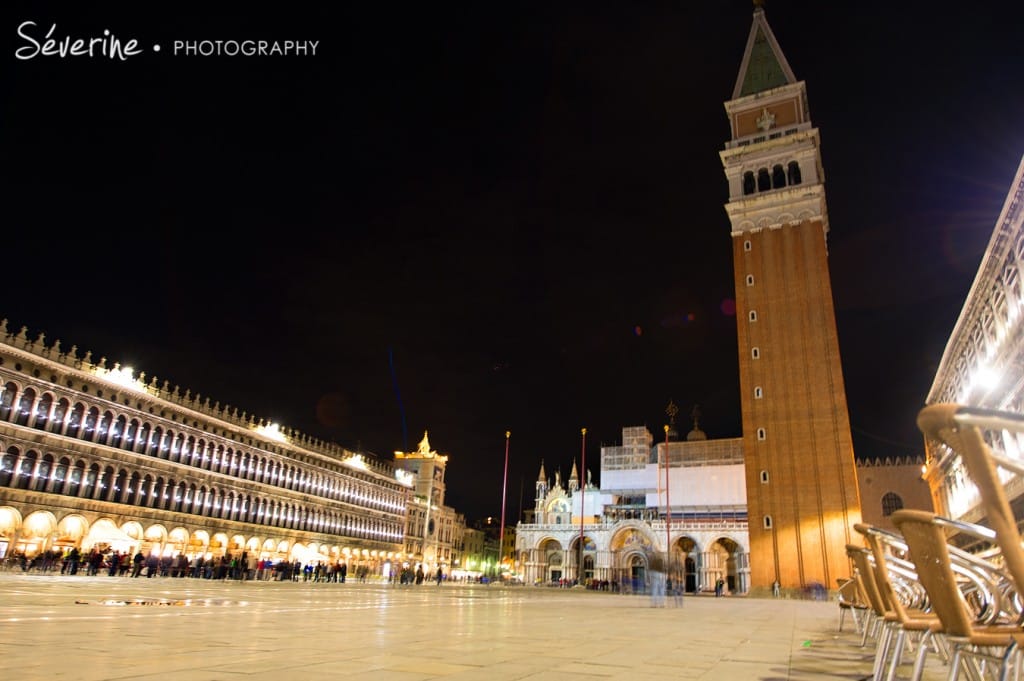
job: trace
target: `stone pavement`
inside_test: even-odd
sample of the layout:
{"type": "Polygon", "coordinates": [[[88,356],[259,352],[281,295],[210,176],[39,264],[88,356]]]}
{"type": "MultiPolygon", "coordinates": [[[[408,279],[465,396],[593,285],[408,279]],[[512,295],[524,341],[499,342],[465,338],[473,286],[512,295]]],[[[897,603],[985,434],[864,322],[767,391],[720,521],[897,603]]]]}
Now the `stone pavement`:
{"type": "MultiPolygon", "coordinates": [[[[834,602],[732,597],[686,596],[681,607],[652,608],[648,597],[543,587],[512,587],[426,583],[420,586],[347,583],[242,582],[181,579],[42,575],[0,572],[0,653],[6,675],[18,681],[73,679],[77,681],[242,680],[370,679],[374,681],[467,680],[581,681],[585,679],[860,680],[870,676],[873,645],[863,650],[848,618],[843,633],[838,632],[838,608],[834,602]]],[[[925,680],[944,679],[948,670],[930,654],[925,680]]]]}

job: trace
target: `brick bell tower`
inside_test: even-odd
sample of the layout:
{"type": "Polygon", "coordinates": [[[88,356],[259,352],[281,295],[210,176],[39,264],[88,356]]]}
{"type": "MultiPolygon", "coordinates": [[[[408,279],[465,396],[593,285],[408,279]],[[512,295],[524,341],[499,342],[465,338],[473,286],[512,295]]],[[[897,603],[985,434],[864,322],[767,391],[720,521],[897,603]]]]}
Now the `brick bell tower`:
{"type": "Polygon", "coordinates": [[[852,525],[861,520],[859,493],[831,289],[827,247],[828,221],[819,133],[810,121],[805,82],[797,81],[766,20],[762,2],[756,0],[753,21],[732,97],[725,105],[733,135],[720,155],[728,181],[729,199],[725,206],[730,221],[733,248],[744,452],[749,521],[751,589],[768,589],[777,578],[783,588],[797,588],[816,582],[835,589],[835,579],[851,573],[844,545],[851,542],[852,525]]]}

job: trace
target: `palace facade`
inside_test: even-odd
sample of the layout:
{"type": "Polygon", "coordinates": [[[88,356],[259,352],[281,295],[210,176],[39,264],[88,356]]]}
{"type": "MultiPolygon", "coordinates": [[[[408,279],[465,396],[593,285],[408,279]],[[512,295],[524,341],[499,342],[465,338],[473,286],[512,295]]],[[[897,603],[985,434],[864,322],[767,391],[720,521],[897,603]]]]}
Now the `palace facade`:
{"type": "Polygon", "coordinates": [[[31,339],[26,328],[10,333],[6,320],[0,323],[0,554],[33,554],[72,547],[215,558],[246,554],[249,560],[320,562],[368,568],[372,574],[386,574],[395,562],[407,559],[405,539],[406,515],[415,482],[413,474],[372,456],[308,437],[190,392],[101,359],[47,341],[42,333],[31,339]]]}

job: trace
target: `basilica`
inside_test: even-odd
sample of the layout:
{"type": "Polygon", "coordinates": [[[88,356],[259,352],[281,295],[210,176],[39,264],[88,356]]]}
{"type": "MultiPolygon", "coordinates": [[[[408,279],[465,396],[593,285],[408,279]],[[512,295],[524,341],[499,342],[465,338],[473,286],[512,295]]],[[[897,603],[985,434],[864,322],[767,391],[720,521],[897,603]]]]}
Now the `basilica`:
{"type": "Polygon", "coordinates": [[[621,446],[601,447],[600,486],[593,484],[589,471],[581,476],[574,462],[567,482],[557,470],[549,481],[543,463],[536,483],[536,498],[531,520],[517,526],[514,565],[528,583],[583,584],[627,591],[644,590],[653,564],[663,565],[673,581],[690,592],[712,590],[720,581],[727,590],[745,592],[749,590],[748,529],[742,439],[708,439],[696,421],[684,440],[678,440],[674,426],[665,426],[664,441],[655,442],[653,434],[644,426],[623,428],[621,446]]]}

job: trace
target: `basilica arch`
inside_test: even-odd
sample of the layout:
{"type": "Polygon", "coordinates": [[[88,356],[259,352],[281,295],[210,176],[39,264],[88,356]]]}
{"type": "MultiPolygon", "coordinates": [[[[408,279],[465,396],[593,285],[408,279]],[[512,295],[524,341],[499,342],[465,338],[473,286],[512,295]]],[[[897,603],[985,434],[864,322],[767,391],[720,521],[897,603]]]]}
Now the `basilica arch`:
{"type": "Polygon", "coordinates": [[[651,554],[658,549],[656,539],[646,524],[629,522],[618,528],[612,535],[609,545],[611,568],[609,578],[613,590],[620,589],[625,592],[645,591],[651,554]]]}
{"type": "Polygon", "coordinates": [[[673,551],[678,551],[682,562],[685,566],[685,583],[687,592],[714,592],[716,582],[721,578],[728,593],[746,593],[749,589],[749,556],[747,550],[735,538],[711,532],[701,532],[681,537],[674,542],[673,551]]]}

